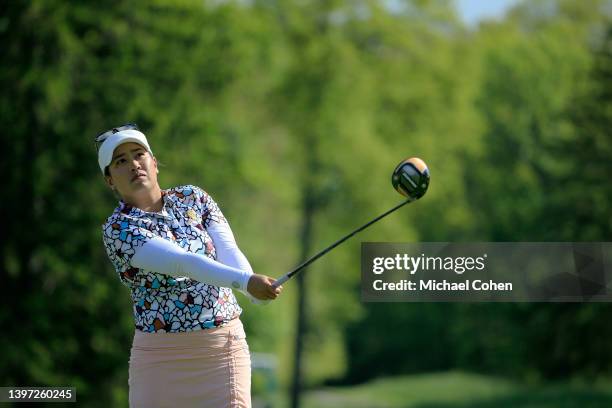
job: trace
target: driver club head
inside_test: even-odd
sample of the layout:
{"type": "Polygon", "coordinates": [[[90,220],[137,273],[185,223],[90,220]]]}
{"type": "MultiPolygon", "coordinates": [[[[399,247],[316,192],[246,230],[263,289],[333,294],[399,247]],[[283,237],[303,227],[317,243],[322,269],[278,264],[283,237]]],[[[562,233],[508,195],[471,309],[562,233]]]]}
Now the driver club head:
{"type": "Polygon", "coordinates": [[[392,175],[392,182],[393,186],[400,194],[413,199],[417,199],[423,196],[426,192],[429,186],[430,176],[429,170],[424,161],[419,158],[413,157],[401,161],[396,167],[392,175]]]}

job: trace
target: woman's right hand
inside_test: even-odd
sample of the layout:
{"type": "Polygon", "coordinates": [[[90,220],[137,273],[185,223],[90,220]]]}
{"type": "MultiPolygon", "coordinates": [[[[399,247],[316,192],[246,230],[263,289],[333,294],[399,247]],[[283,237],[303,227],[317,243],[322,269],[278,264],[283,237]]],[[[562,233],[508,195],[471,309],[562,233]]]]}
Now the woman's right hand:
{"type": "Polygon", "coordinates": [[[250,278],[247,285],[247,291],[255,298],[259,300],[269,300],[276,299],[282,290],[282,285],[277,288],[273,286],[275,279],[264,275],[254,274],[250,278]]]}

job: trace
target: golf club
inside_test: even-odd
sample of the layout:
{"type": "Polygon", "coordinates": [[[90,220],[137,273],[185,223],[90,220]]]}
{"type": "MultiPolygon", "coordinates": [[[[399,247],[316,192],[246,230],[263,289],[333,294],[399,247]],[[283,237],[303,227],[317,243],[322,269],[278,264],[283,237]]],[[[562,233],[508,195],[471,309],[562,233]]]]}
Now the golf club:
{"type": "Polygon", "coordinates": [[[391,180],[394,188],[407,199],[374,219],[355,230],[305,261],[291,271],[282,276],[275,281],[273,286],[278,287],[312,263],[354,235],[361,231],[405,205],[422,197],[428,189],[430,178],[430,174],[426,164],[419,158],[414,157],[403,160],[398,164],[393,172],[391,180]]]}

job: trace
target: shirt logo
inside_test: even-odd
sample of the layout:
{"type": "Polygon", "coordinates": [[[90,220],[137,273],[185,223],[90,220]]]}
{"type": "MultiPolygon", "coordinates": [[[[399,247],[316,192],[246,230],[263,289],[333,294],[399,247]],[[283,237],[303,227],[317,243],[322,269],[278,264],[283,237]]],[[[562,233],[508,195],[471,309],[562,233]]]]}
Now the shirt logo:
{"type": "Polygon", "coordinates": [[[191,223],[197,223],[197,216],[196,212],[193,209],[189,209],[186,213],[191,223]]]}

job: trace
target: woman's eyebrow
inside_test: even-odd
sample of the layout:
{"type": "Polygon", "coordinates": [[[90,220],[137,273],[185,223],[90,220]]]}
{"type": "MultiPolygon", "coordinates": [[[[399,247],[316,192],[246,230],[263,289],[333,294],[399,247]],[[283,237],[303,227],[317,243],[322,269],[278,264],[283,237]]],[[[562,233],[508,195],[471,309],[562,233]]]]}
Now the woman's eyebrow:
{"type": "MultiPolygon", "coordinates": [[[[139,151],[144,150],[144,148],[138,147],[140,148],[131,149],[132,154],[133,153],[139,151]]],[[[123,156],[127,153],[122,153],[118,155],[113,157],[112,160],[113,161],[118,158],[123,156]]]]}

